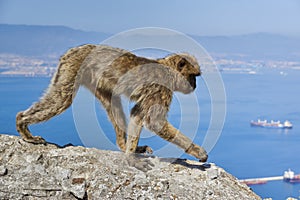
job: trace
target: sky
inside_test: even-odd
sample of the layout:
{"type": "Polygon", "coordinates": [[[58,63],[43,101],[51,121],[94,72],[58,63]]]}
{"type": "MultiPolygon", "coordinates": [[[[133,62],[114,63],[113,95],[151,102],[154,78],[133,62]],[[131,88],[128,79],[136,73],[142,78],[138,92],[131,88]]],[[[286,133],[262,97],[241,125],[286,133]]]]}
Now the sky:
{"type": "Polygon", "coordinates": [[[192,0],[0,0],[0,23],[11,24],[46,25],[64,25],[76,29],[109,33],[116,33],[134,28],[149,27],[157,27],[168,28],[188,34],[201,35],[237,35],[261,32],[287,35],[300,36],[300,0],[192,0]]]}

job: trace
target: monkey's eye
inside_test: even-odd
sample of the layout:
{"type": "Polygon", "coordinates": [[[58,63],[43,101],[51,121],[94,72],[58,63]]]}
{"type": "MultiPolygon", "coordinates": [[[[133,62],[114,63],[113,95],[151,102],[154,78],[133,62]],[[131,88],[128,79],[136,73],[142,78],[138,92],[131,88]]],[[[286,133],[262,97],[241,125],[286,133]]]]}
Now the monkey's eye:
{"type": "Polygon", "coordinates": [[[181,60],[178,64],[178,67],[180,70],[183,69],[186,64],[185,60],[181,60]]]}

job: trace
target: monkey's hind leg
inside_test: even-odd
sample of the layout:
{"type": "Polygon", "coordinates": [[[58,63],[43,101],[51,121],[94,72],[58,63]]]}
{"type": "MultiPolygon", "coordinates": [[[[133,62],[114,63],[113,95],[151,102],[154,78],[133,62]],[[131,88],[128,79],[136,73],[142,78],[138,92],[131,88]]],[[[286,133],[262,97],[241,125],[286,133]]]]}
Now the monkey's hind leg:
{"type": "Polygon", "coordinates": [[[29,121],[31,120],[26,120],[26,117],[24,117],[23,112],[19,112],[16,117],[16,126],[17,130],[20,134],[23,140],[27,142],[38,144],[45,144],[46,142],[42,137],[38,136],[33,136],[30,132],[27,125],[31,123],[25,121],[29,121]]]}
{"type": "Polygon", "coordinates": [[[30,107],[30,108],[25,111],[19,112],[16,117],[16,127],[22,138],[25,141],[36,144],[45,144],[46,142],[42,137],[38,136],[33,136],[28,128],[29,125],[38,123],[43,122],[48,120],[54,116],[60,114],[70,106],[72,102],[72,93],[67,94],[62,92],[60,92],[59,88],[50,88],[50,89],[39,102],[37,102],[30,107]]]}
{"type": "Polygon", "coordinates": [[[16,124],[17,130],[25,141],[35,143],[45,143],[45,141],[40,137],[33,136],[28,129],[28,125],[37,123],[45,121],[61,113],[68,108],[71,104],[74,96],[78,88],[81,83],[81,74],[78,74],[85,59],[96,46],[94,45],[85,45],[76,47],[69,50],[61,57],[56,74],[53,77],[49,88],[45,95],[42,97],[40,101],[34,104],[28,109],[25,111],[18,113],[16,119],[16,124]]]}

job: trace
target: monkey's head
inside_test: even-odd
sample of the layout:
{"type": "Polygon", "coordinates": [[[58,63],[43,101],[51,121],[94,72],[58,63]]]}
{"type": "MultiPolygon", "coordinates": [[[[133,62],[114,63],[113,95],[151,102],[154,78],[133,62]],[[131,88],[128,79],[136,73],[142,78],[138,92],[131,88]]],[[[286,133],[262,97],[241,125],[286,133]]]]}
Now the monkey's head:
{"type": "Polygon", "coordinates": [[[201,72],[200,67],[195,57],[192,56],[188,54],[173,54],[159,60],[159,62],[169,67],[170,67],[177,72],[178,72],[179,76],[177,76],[175,83],[175,90],[178,91],[182,92],[186,94],[192,92],[196,87],[196,77],[201,75],[201,72]]]}

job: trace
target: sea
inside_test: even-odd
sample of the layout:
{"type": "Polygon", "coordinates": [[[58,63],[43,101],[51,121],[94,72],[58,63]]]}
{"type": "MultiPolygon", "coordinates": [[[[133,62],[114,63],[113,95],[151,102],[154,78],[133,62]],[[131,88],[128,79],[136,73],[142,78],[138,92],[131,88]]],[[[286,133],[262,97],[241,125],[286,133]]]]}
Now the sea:
{"type": "MultiPolygon", "coordinates": [[[[226,107],[226,114],[224,125],[221,129],[221,134],[210,151],[208,162],[212,162],[221,167],[239,179],[279,176],[289,169],[293,170],[296,174],[300,174],[300,70],[283,68],[279,69],[267,68],[259,70],[257,74],[224,72],[220,74],[223,82],[226,96],[224,103],[226,107]],[[288,120],[294,125],[292,129],[271,129],[254,127],[250,127],[250,121],[259,119],[276,120],[288,120]]],[[[78,124],[89,123],[94,120],[87,117],[81,121],[79,115],[89,110],[84,102],[81,104],[81,100],[76,100],[77,108],[71,107],[61,114],[46,122],[29,126],[34,135],[40,135],[49,142],[64,145],[69,143],[99,148],[110,149],[104,143],[115,143],[115,137],[113,129],[107,118],[104,110],[97,101],[91,101],[99,127],[105,135],[105,140],[95,139],[94,143],[86,141],[83,135],[92,135],[92,131],[97,128],[86,127],[87,132],[83,134],[85,125],[78,130],[78,124]],[[78,109],[78,106],[82,105],[83,109],[78,109]]],[[[51,78],[41,77],[0,77],[0,133],[14,135],[18,135],[15,126],[15,117],[17,112],[27,109],[34,102],[38,101],[47,88],[51,78]]],[[[168,117],[170,122],[180,129],[182,124],[186,124],[185,131],[189,133],[189,121],[182,118],[188,118],[189,114],[184,111],[188,111],[199,116],[193,141],[201,145],[209,127],[211,120],[215,115],[212,114],[212,96],[204,79],[199,77],[197,81],[199,85],[195,91],[196,104],[181,103],[182,99],[181,95],[176,93],[168,117]]],[[[293,184],[282,181],[270,181],[265,184],[250,186],[253,191],[263,198],[271,198],[275,200],[282,200],[288,197],[300,198],[300,184],[293,184]]],[[[154,150],[154,154],[168,144],[154,134],[144,131],[141,137],[140,143],[150,145],[154,150]]],[[[90,92],[81,88],[81,97],[85,97],[90,92]]],[[[126,105],[126,115],[132,105],[123,100],[126,105]]],[[[183,152],[179,156],[183,158],[194,159],[183,152]]],[[[190,128],[195,129],[192,120],[190,128]]],[[[117,150],[116,146],[111,149],[117,150]]],[[[156,153],[160,156],[164,154],[156,153]]]]}

